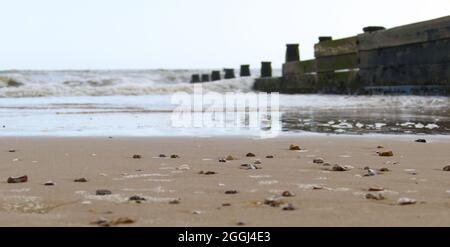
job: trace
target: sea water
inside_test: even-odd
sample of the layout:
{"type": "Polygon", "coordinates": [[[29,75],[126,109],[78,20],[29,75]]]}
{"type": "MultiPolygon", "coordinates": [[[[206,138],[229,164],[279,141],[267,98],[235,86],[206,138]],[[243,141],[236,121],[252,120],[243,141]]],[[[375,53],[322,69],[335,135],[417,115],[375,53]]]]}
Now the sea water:
{"type": "MultiPolygon", "coordinates": [[[[172,111],[178,106],[172,103],[173,94],[183,92],[189,94],[194,93],[194,87],[189,82],[191,74],[209,72],[209,70],[124,70],[104,71],[0,71],[0,136],[178,136],[257,135],[271,126],[262,125],[258,128],[250,128],[243,124],[238,127],[229,125],[210,127],[201,126],[175,127],[172,121],[172,111]]],[[[336,95],[279,95],[279,102],[281,134],[285,135],[322,133],[332,134],[450,134],[450,98],[430,96],[358,96],[336,95]]],[[[203,93],[214,92],[224,96],[227,92],[244,96],[252,91],[253,77],[202,83],[203,93]]],[[[194,112],[193,115],[204,115],[204,112],[194,112]]]]}

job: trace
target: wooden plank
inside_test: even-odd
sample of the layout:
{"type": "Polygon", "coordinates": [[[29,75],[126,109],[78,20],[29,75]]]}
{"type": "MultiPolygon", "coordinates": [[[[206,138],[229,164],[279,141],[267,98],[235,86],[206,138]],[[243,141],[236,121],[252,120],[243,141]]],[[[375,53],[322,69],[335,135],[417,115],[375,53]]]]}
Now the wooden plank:
{"type": "Polygon", "coordinates": [[[317,58],[317,72],[324,72],[340,70],[347,69],[351,69],[358,68],[358,57],[356,53],[352,53],[354,54],[338,55],[339,56],[323,57],[317,58]]]}
{"type": "Polygon", "coordinates": [[[450,63],[446,63],[442,64],[433,64],[411,65],[389,66],[379,66],[374,68],[364,69],[359,69],[358,76],[362,83],[367,86],[389,86],[412,85],[450,85],[450,63]]]}
{"type": "Polygon", "coordinates": [[[316,61],[314,60],[304,60],[306,61],[301,61],[291,62],[283,64],[282,71],[283,69],[283,76],[288,75],[294,74],[298,74],[302,75],[306,73],[311,73],[316,71],[316,61]]]}
{"type": "Polygon", "coordinates": [[[446,40],[441,40],[395,47],[380,49],[378,50],[362,51],[358,54],[360,68],[369,68],[381,66],[411,65],[416,64],[435,64],[450,63],[450,43],[450,39],[444,39],[446,40]]]}
{"type": "Polygon", "coordinates": [[[416,23],[371,33],[366,33],[357,36],[358,47],[360,51],[405,45],[443,39],[450,38],[450,16],[444,17],[428,21],[416,23]]]}
{"type": "Polygon", "coordinates": [[[331,56],[342,55],[352,53],[356,53],[358,49],[357,44],[357,37],[355,36],[356,37],[352,37],[335,40],[325,41],[319,43],[314,46],[315,52],[315,56],[316,58],[326,56],[331,56]]]}

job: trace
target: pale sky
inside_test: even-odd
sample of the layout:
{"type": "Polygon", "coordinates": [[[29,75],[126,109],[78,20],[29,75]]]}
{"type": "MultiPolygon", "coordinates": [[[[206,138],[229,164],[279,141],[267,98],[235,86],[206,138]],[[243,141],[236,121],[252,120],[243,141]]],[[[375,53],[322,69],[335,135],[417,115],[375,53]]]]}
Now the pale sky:
{"type": "Polygon", "coordinates": [[[332,36],[336,38],[351,36],[361,32],[364,26],[375,25],[391,27],[450,15],[450,0],[379,0],[375,1],[355,0],[159,0],[0,0],[0,70],[9,69],[97,69],[212,68],[237,67],[241,64],[250,64],[254,67],[258,67],[261,60],[273,61],[273,67],[280,67],[283,62],[286,43],[300,43],[301,51],[301,59],[313,58],[313,45],[317,42],[318,36],[332,36]]]}

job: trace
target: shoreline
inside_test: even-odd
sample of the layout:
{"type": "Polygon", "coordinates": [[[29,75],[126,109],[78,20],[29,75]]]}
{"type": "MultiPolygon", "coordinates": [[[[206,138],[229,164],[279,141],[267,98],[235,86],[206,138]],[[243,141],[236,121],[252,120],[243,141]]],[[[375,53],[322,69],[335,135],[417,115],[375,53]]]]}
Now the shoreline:
{"type": "Polygon", "coordinates": [[[450,165],[450,138],[431,136],[384,136],[378,137],[333,135],[329,136],[291,136],[268,139],[257,139],[245,137],[112,137],[5,137],[0,139],[0,226],[98,226],[99,219],[114,223],[119,219],[131,219],[132,223],[117,224],[121,226],[234,226],[242,224],[246,226],[450,226],[450,184],[448,180],[449,173],[442,170],[444,166],[450,165]],[[275,207],[264,204],[268,198],[279,196],[287,190],[296,196],[282,198],[283,204],[275,207]],[[319,158],[332,165],[351,166],[351,170],[339,172],[312,161],[319,158]],[[26,175],[30,178],[26,183],[12,184],[6,183],[7,178],[26,175]],[[414,205],[398,206],[398,200],[404,197],[416,200],[414,205]],[[257,160],[259,169],[242,170],[241,164],[254,164],[257,160]],[[384,200],[366,199],[367,194],[383,194],[384,200]],[[380,151],[393,151],[394,157],[381,157],[376,154],[380,151]],[[365,177],[367,166],[378,172],[372,177],[365,177]],[[96,195],[96,190],[110,190],[113,194],[104,196],[96,195]],[[133,195],[145,198],[140,204],[129,200],[133,195]],[[223,163],[217,161],[229,155],[237,159],[223,163]],[[288,150],[291,144],[299,145],[302,150],[296,151],[288,150]],[[384,191],[376,192],[367,191],[372,187],[383,187],[384,191]],[[77,183],[73,180],[83,177],[89,180],[85,183],[77,183]],[[427,139],[428,143],[415,143],[418,138],[427,139]],[[289,202],[294,210],[282,210],[289,202]],[[47,181],[52,181],[54,186],[44,186],[47,181]],[[256,157],[246,157],[246,153],[254,153],[256,157]],[[383,168],[388,168],[390,172],[379,172],[383,168]],[[167,158],[159,158],[159,154],[165,154],[167,158]],[[174,200],[178,200],[178,204],[170,204],[174,200]],[[173,154],[180,156],[171,160],[173,154]],[[226,191],[237,191],[227,195],[226,191]],[[134,159],[134,154],[142,157],[134,159]],[[265,158],[273,154],[273,159],[265,158]]]}

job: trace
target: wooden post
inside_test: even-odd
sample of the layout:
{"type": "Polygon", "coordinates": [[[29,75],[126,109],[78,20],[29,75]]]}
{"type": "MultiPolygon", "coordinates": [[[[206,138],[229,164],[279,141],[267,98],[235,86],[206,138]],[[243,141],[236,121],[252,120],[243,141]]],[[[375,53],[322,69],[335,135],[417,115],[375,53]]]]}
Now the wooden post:
{"type": "Polygon", "coordinates": [[[200,75],[198,74],[193,74],[191,78],[191,83],[199,83],[200,81],[200,75]]]}
{"type": "Polygon", "coordinates": [[[226,68],[225,70],[224,68],[225,76],[224,74],[224,79],[231,79],[235,78],[235,74],[234,69],[232,69],[226,68]]]}
{"type": "Polygon", "coordinates": [[[208,74],[202,74],[201,77],[201,82],[209,82],[210,80],[210,75],[208,74]]]}
{"type": "Polygon", "coordinates": [[[320,36],[319,39],[319,43],[327,41],[330,41],[334,39],[330,36],[320,36]]]}
{"type": "Polygon", "coordinates": [[[220,71],[212,71],[211,75],[211,79],[212,81],[216,81],[221,80],[221,75],[220,71]]]}
{"type": "Polygon", "coordinates": [[[251,76],[250,67],[250,65],[241,65],[240,70],[240,77],[247,77],[251,76]]]}
{"type": "Polygon", "coordinates": [[[263,62],[261,62],[261,76],[262,78],[267,77],[272,77],[272,69],[271,62],[265,61],[263,62]]]}
{"type": "Polygon", "coordinates": [[[300,61],[300,55],[299,48],[299,44],[288,44],[286,45],[287,47],[286,52],[286,56],[285,58],[286,62],[291,62],[300,61]]]}

